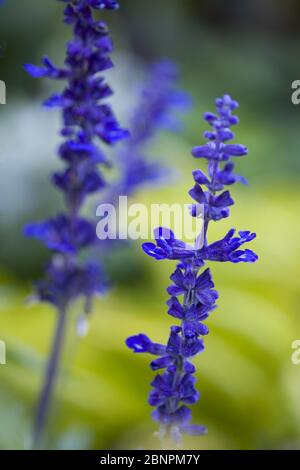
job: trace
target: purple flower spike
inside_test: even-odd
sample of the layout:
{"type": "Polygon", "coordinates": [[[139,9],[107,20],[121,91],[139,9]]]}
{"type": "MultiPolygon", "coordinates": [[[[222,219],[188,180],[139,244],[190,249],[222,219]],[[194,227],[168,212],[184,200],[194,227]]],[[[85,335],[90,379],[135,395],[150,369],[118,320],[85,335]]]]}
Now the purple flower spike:
{"type": "MultiPolygon", "coordinates": [[[[67,80],[66,88],[60,93],[53,94],[44,104],[49,107],[59,106],[62,110],[64,124],[61,134],[65,139],[59,149],[59,156],[67,166],[63,171],[53,173],[52,182],[64,195],[67,207],[66,212],[44,222],[26,225],[24,232],[26,236],[30,236],[41,240],[47,247],[64,258],[59,271],[53,269],[51,277],[47,276],[47,287],[51,290],[50,281],[56,286],[55,272],[61,279],[65,265],[65,279],[71,279],[73,269],[75,279],[81,262],[73,258],[84,248],[92,247],[96,241],[95,223],[78,216],[87,197],[105,187],[105,179],[98,165],[108,166],[108,159],[98,145],[99,141],[111,145],[128,136],[128,132],[121,128],[112,111],[106,100],[113,92],[103,77],[98,74],[113,66],[109,55],[112,50],[112,43],[106,25],[94,19],[92,9],[117,9],[118,2],[111,0],[66,0],[65,21],[73,26],[73,38],[67,45],[65,64],[63,68],[57,67],[46,55],[42,60],[42,66],[25,65],[25,70],[35,78],[44,77],[57,80],[67,80]]],[[[87,276],[86,283],[91,281],[90,287],[83,290],[88,305],[94,289],[96,295],[99,290],[92,277],[87,276]]],[[[73,301],[77,290],[65,290],[63,301],[64,308],[73,301]]],[[[47,300],[60,309],[61,305],[56,303],[62,296],[52,295],[47,300]]],[[[98,282],[105,284],[105,280],[97,276],[98,282]]],[[[82,289],[77,289],[78,297],[83,294],[82,289]]],[[[86,272],[84,266],[80,266],[81,272],[86,272]]],[[[40,299],[46,300],[43,294],[40,299]]]]}
{"type": "Polygon", "coordinates": [[[129,125],[130,136],[120,148],[119,156],[120,178],[108,191],[106,200],[110,201],[114,199],[114,194],[132,194],[143,185],[157,184],[163,182],[169,172],[157,162],[149,161],[147,154],[147,149],[159,130],[164,130],[177,133],[182,127],[182,123],[176,114],[183,113],[191,107],[191,99],[187,94],[177,89],[179,74],[176,66],[172,61],[165,59],[152,65],[144,85],[139,92],[139,99],[137,107],[133,111],[129,125]]]}
{"type": "Polygon", "coordinates": [[[58,310],[55,338],[37,408],[33,437],[34,448],[39,446],[44,429],[57,374],[64,336],[65,325],[70,306],[77,298],[83,298],[83,319],[91,312],[93,298],[104,293],[108,287],[104,273],[99,264],[92,263],[81,256],[82,251],[95,246],[96,238],[95,224],[80,215],[84,202],[88,196],[105,187],[105,178],[99,166],[108,166],[109,162],[103,151],[99,149],[99,143],[112,145],[130,134],[120,126],[107,100],[113,92],[102,74],[113,66],[110,56],[112,49],[112,43],[107,26],[93,17],[93,9],[117,9],[118,2],[111,0],[63,0],[66,5],[64,15],[65,23],[73,27],[73,38],[67,43],[64,67],[57,66],[45,55],[40,66],[28,64],[23,67],[34,78],[46,77],[55,80],[66,80],[66,85],[62,92],[53,94],[44,104],[48,107],[61,107],[63,122],[61,134],[64,140],[59,149],[59,156],[66,167],[62,171],[53,173],[52,182],[64,195],[66,206],[65,212],[43,222],[30,224],[24,228],[25,235],[36,238],[43,242],[54,254],[45,271],[44,278],[36,284],[36,296],[41,301],[51,303],[58,310]]]}
{"type": "MultiPolygon", "coordinates": [[[[234,164],[230,158],[247,155],[248,151],[246,147],[240,144],[225,144],[235,136],[229,127],[238,123],[238,118],[231,113],[239,106],[228,94],[216,100],[216,113],[205,113],[204,118],[213,129],[204,133],[209,142],[194,148],[191,153],[197,158],[205,158],[208,162],[208,174],[198,169],[192,173],[195,183],[189,194],[195,202],[191,207],[191,216],[197,216],[199,204],[204,207],[204,243],[202,248],[187,246],[183,241],[176,239],[172,231],[159,227],[154,233],[155,243],[143,243],[143,250],[150,256],[158,260],[178,260],[177,266],[170,278],[172,284],[166,289],[170,297],[167,302],[168,314],[180,321],[180,326],[172,326],[166,347],[150,365],[153,371],[165,370],[154,378],[148,402],[156,410],[152,413],[153,419],[161,424],[163,431],[167,429],[173,439],[179,441],[183,434],[198,436],[207,434],[206,426],[191,424],[191,412],[188,406],[198,402],[199,394],[195,388],[195,366],[190,362],[192,358],[204,351],[204,338],[210,331],[204,322],[215,309],[218,296],[209,268],[202,271],[203,266],[209,261],[238,263],[243,262],[251,263],[257,261],[257,255],[249,249],[241,249],[242,245],[251,241],[257,236],[249,231],[240,231],[236,236],[235,229],[231,229],[222,239],[208,244],[207,235],[209,223],[229,216],[229,208],[234,202],[229,191],[223,189],[237,182],[246,183],[246,179],[234,173],[234,164]]],[[[151,352],[152,342],[142,334],[128,339],[126,344],[137,352],[151,352]]]]}

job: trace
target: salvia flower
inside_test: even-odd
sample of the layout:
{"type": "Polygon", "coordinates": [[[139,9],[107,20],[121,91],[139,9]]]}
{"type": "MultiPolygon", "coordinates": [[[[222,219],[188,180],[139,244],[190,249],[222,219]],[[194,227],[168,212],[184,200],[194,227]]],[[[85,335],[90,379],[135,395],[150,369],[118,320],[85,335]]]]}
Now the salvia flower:
{"type": "Polygon", "coordinates": [[[233,228],[222,239],[212,243],[208,243],[207,232],[210,221],[216,221],[229,216],[229,208],[234,202],[226,187],[238,182],[245,183],[245,179],[234,173],[234,163],[232,158],[241,157],[247,154],[247,148],[240,144],[228,144],[234,137],[231,127],[239,122],[233,112],[239,105],[228,94],[216,100],[216,113],[205,113],[204,118],[212,128],[203,135],[209,142],[193,149],[192,153],[195,158],[205,158],[209,164],[207,174],[198,169],[193,172],[195,186],[188,192],[194,201],[190,216],[198,216],[197,206],[201,205],[204,209],[203,222],[203,243],[198,247],[197,239],[193,247],[177,239],[171,230],[161,227],[155,230],[155,243],[145,243],[142,248],[148,255],[158,260],[168,259],[177,261],[177,266],[170,278],[172,284],[166,289],[169,295],[168,306],[168,314],[178,320],[181,324],[171,327],[168,341],[166,345],[154,343],[146,335],[141,334],[127,338],[126,345],[136,353],[148,353],[156,357],[151,361],[151,367],[154,371],[163,370],[152,381],[152,389],[149,396],[149,404],[154,407],[153,418],[161,424],[162,434],[169,433],[176,440],[180,440],[182,434],[199,435],[206,433],[205,426],[191,424],[191,410],[188,406],[198,402],[199,394],[195,387],[195,368],[191,360],[204,350],[203,337],[209,333],[208,327],[204,322],[215,309],[218,294],[214,287],[210,269],[205,267],[206,261],[229,262],[233,263],[244,262],[255,262],[258,256],[250,249],[242,249],[243,245],[253,240],[256,235],[248,231],[241,231],[236,234],[233,228]]]}
{"type": "Polygon", "coordinates": [[[46,269],[45,276],[36,286],[36,294],[39,300],[51,303],[58,309],[57,325],[44,383],[37,409],[33,439],[35,447],[39,444],[44,427],[58,367],[68,309],[71,303],[81,296],[85,299],[84,306],[85,314],[90,313],[93,296],[104,293],[106,286],[105,276],[99,265],[83,259],[82,252],[95,245],[96,239],[95,222],[81,216],[81,209],[88,196],[104,188],[106,184],[100,166],[109,166],[109,161],[103,150],[98,147],[99,142],[111,145],[128,136],[128,132],[120,127],[107,100],[113,93],[102,74],[113,66],[110,56],[113,46],[106,24],[94,18],[93,10],[110,9],[115,10],[118,6],[118,2],[111,0],[62,0],[66,5],[64,12],[65,22],[73,27],[73,38],[67,43],[65,63],[62,67],[56,66],[48,57],[44,57],[41,66],[28,64],[24,67],[34,78],[45,77],[50,79],[66,81],[66,85],[62,92],[53,94],[44,104],[48,107],[58,107],[62,109],[63,125],[61,132],[63,142],[59,149],[59,156],[66,167],[52,176],[52,182],[65,197],[66,211],[44,221],[28,224],[25,228],[25,234],[40,240],[53,252],[53,256],[46,269]]]}
{"type": "MultiPolygon", "coordinates": [[[[42,66],[28,64],[24,67],[32,76],[66,80],[67,84],[62,93],[52,95],[44,104],[49,107],[56,106],[62,108],[63,122],[62,135],[65,139],[59,149],[59,156],[66,166],[62,171],[53,173],[52,182],[64,195],[66,203],[66,212],[42,222],[26,225],[24,234],[41,240],[48,248],[61,255],[65,261],[60,268],[58,274],[55,266],[47,268],[50,273],[43,282],[44,288],[57,292],[62,288],[61,295],[50,295],[47,300],[59,308],[58,299],[63,299],[64,307],[74,300],[75,294],[84,295],[88,306],[93,295],[99,293],[99,288],[91,278],[91,288],[74,290],[65,289],[60,277],[71,278],[73,269],[75,279],[79,268],[82,277],[87,268],[75,262],[74,257],[84,249],[91,247],[96,241],[95,223],[78,215],[86,197],[104,188],[106,184],[104,177],[99,168],[100,165],[107,166],[109,162],[105,154],[98,146],[99,141],[111,145],[128,136],[128,132],[120,127],[109,105],[103,101],[113,93],[101,73],[114,66],[109,56],[112,51],[112,44],[107,26],[102,22],[96,21],[93,16],[92,9],[115,9],[119,5],[116,1],[69,0],[65,9],[65,22],[73,27],[73,39],[68,42],[65,63],[62,68],[55,66],[48,57],[43,57],[42,66]]],[[[104,280],[98,275],[99,284],[104,284],[104,280]]],[[[41,291],[38,287],[37,292],[40,296],[41,291]]],[[[89,275],[84,282],[88,283],[89,275]]],[[[43,294],[41,300],[46,300],[43,294]]]]}
{"type": "Polygon", "coordinates": [[[183,125],[174,112],[184,112],[192,105],[189,95],[177,88],[179,74],[175,63],[168,59],[163,59],[151,66],[149,73],[141,89],[139,99],[128,126],[131,135],[119,148],[117,163],[119,167],[119,178],[110,188],[107,196],[108,200],[113,199],[115,195],[124,194],[131,195],[143,185],[156,183],[163,180],[168,172],[160,163],[149,161],[147,150],[159,130],[168,130],[172,132],[178,131],[183,125]]]}

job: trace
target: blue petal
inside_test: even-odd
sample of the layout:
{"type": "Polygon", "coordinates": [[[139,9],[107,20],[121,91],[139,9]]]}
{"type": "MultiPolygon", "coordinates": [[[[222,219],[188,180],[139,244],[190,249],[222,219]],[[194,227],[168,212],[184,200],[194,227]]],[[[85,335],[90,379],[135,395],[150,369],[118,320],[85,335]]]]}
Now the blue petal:
{"type": "Polygon", "coordinates": [[[150,364],[151,367],[154,371],[159,369],[166,368],[171,365],[174,361],[174,359],[170,356],[163,356],[152,361],[150,364]]]}
{"type": "Polygon", "coordinates": [[[166,253],[164,253],[162,249],[158,248],[154,243],[150,243],[148,242],[142,244],[142,248],[145,253],[150,256],[153,257],[158,260],[166,259],[167,257],[166,253]]]}
{"type": "Polygon", "coordinates": [[[26,72],[30,74],[31,76],[35,78],[39,78],[47,76],[47,72],[44,67],[40,66],[36,66],[32,64],[24,64],[24,68],[26,72]]]}
{"type": "Polygon", "coordinates": [[[138,335],[132,336],[126,339],[126,345],[135,352],[137,353],[148,352],[150,347],[152,343],[150,339],[145,335],[144,334],[140,334],[138,335]]]}

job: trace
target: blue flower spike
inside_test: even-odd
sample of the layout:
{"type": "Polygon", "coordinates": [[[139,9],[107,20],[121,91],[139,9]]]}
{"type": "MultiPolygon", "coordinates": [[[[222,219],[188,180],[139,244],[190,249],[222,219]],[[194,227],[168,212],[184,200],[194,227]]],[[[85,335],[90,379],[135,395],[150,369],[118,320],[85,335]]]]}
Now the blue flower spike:
{"type": "Polygon", "coordinates": [[[143,243],[143,249],[146,254],[158,260],[177,260],[177,266],[170,278],[172,282],[167,291],[170,297],[167,302],[168,314],[180,322],[180,326],[172,326],[166,346],[153,343],[146,335],[138,335],[128,338],[126,345],[136,353],[149,353],[158,357],[149,364],[154,372],[162,370],[151,383],[152,389],[149,396],[149,405],[155,408],[152,414],[153,418],[160,423],[162,436],[167,434],[179,442],[183,434],[196,436],[207,434],[206,426],[191,424],[192,415],[189,406],[195,404],[199,398],[199,393],[195,387],[195,367],[192,362],[193,358],[204,351],[204,338],[210,331],[204,322],[215,309],[218,294],[214,287],[210,268],[204,267],[208,261],[239,263],[243,262],[252,263],[257,260],[257,255],[249,249],[240,249],[244,244],[252,241],[257,236],[249,231],[240,231],[236,234],[235,229],[231,229],[221,240],[209,243],[207,238],[209,222],[218,221],[230,215],[230,207],[235,203],[226,187],[238,182],[247,184],[245,178],[234,173],[234,158],[247,156],[248,150],[244,145],[227,143],[235,138],[231,128],[238,123],[238,118],[233,113],[239,104],[227,94],[216,100],[216,113],[204,113],[204,120],[211,126],[210,130],[204,132],[204,137],[209,140],[206,144],[193,148],[192,155],[196,158],[206,159],[208,164],[207,174],[197,168],[193,173],[194,185],[189,194],[194,202],[191,213],[192,217],[197,214],[197,206],[201,204],[204,209],[204,230],[202,246],[188,246],[183,241],[176,239],[174,234],[170,230],[161,227],[155,230],[155,243],[143,243]]]}

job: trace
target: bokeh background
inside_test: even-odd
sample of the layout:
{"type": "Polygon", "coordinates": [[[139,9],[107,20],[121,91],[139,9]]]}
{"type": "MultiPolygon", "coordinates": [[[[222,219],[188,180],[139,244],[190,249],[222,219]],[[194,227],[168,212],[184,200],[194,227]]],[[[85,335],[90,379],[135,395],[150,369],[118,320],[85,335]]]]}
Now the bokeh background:
{"type": "MultiPolygon", "coordinates": [[[[299,225],[300,181],[300,108],[291,103],[291,82],[300,78],[300,4],[295,0],[121,0],[121,10],[103,15],[112,28],[115,44],[115,70],[108,73],[116,91],[114,103],[121,121],[126,124],[134,105],[136,88],[149,64],[162,57],[170,57],[179,65],[182,77],[181,86],[193,96],[194,105],[186,117],[184,131],[179,134],[162,134],[154,143],[150,154],[173,171],[173,176],[162,187],[143,190],[134,198],[141,203],[186,201],[186,193],[191,185],[191,171],[197,164],[190,156],[190,147],[202,143],[205,124],[201,118],[203,111],[212,110],[214,98],[228,92],[240,102],[237,141],[249,146],[250,156],[240,161],[238,170],[251,182],[250,187],[234,187],[233,192],[236,201],[231,218],[213,226],[209,232],[212,240],[224,234],[229,227],[256,230],[258,237],[254,245],[260,257],[256,265],[212,265],[216,285],[220,292],[219,308],[208,321],[211,333],[205,340],[207,350],[196,359],[198,384],[202,396],[194,411],[195,420],[208,426],[210,432],[206,437],[185,439],[186,449],[239,449],[300,448],[300,367],[291,363],[292,342],[300,337],[300,229],[299,225]]],[[[63,61],[64,44],[71,32],[61,21],[63,4],[52,0],[7,0],[0,12],[0,78],[7,83],[7,104],[0,107],[0,338],[7,342],[7,365],[0,367],[0,449],[25,449],[30,441],[32,419],[57,313],[45,305],[30,305],[24,301],[31,293],[32,281],[40,275],[48,252],[22,236],[22,224],[55,213],[62,202],[49,183],[49,172],[58,165],[55,149],[58,144],[59,117],[57,111],[46,111],[39,106],[54,85],[44,80],[33,80],[21,69],[24,62],[38,62],[45,52],[58,61],[63,61]]],[[[146,401],[152,374],[148,366],[149,358],[131,354],[123,344],[127,335],[142,331],[159,341],[165,341],[172,319],[166,315],[165,290],[172,267],[168,262],[158,263],[142,254],[139,242],[111,257],[109,267],[114,286],[109,295],[97,301],[88,337],[80,341],[75,338],[75,311],[70,317],[62,369],[48,429],[46,447],[55,449],[111,449],[160,448],[153,434],[156,428],[146,401]]]]}

